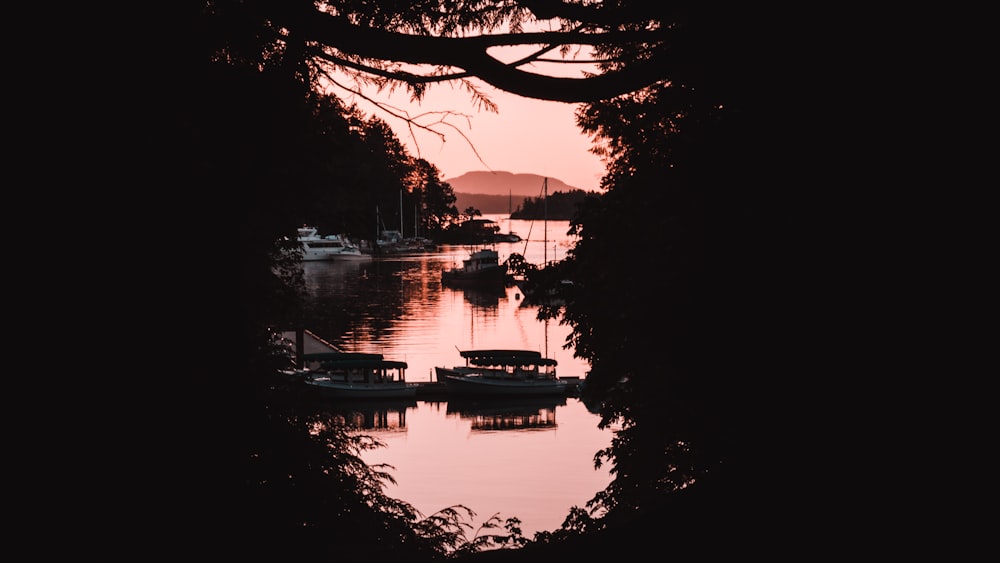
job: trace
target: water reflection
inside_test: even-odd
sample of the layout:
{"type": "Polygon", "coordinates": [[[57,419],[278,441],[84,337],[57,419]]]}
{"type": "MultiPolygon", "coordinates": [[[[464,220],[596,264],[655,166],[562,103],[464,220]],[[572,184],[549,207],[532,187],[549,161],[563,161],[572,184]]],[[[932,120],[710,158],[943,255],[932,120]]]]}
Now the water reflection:
{"type": "Polygon", "coordinates": [[[421,308],[432,306],[440,293],[439,288],[431,285],[431,281],[440,277],[440,264],[432,260],[400,259],[378,259],[361,263],[339,262],[305,264],[304,271],[307,291],[318,306],[310,309],[308,321],[314,330],[352,328],[345,337],[363,339],[378,339],[391,337],[396,320],[404,316],[406,309],[415,305],[421,308]]]}
{"type": "Polygon", "coordinates": [[[556,411],[557,407],[566,405],[566,397],[528,397],[524,398],[450,398],[447,405],[447,414],[470,420],[472,431],[527,430],[544,430],[556,428],[556,411]]]}
{"type": "MultiPolygon", "coordinates": [[[[612,432],[598,428],[599,416],[574,397],[524,400],[426,400],[420,397],[404,404],[344,404],[323,406],[333,417],[379,437],[387,447],[364,452],[365,462],[391,464],[396,482],[386,492],[408,502],[426,515],[456,504],[464,504],[482,515],[518,516],[525,534],[558,528],[572,505],[581,506],[611,480],[607,467],[593,468],[593,454],[609,445],[612,432]],[[526,467],[538,468],[530,473],[511,470],[526,467]]],[[[499,348],[535,350],[557,360],[559,377],[584,377],[589,365],[563,346],[571,328],[556,321],[538,321],[536,306],[526,305],[516,286],[487,292],[471,288],[442,287],[441,272],[468,256],[468,247],[452,246],[425,255],[381,257],[361,262],[308,263],[303,266],[308,295],[304,326],[321,338],[348,352],[382,353],[386,358],[407,362],[406,381],[434,381],[433,367],[460,364],[458,349],[499,348]]],[[[496,245],[502,261],[515,251],[534,264],[561,257],[569,243],[566,223],[548,226],[548,241],[537,240],[542,230],[527,223],[502,219],[501,227],[531,238],[523,243],[496,245]]]]}
{"type": "Polygon", "coordinates": [[[406,416],[408,410],[417,408],[417,403],[416,399],[407,399],[389,400],[382,399],[369,401],[361,400],[341,401],[337,402],[327,401],[322,404],[321,409],[331,420],[356,430],[374,430],[392,432],[403,432],[407,430],[406,416]]]}
{"type": "Polygon", "coordinates": [[[506,298],[507,293],[505,287],[485,288],[445,288],[444,291],[452,291],[461,293],[465,301],[476,307],[488,309],[495,309],[499,306],[500,300],[506,298]]]}
{"type": "Polygon", "coordinates": [[[434,381],[434,367],[453,363],[457,349],[502,348],[536,350],[559,361],[559,375],[583,377],[588,367],[585,361],[574,358],[571,350],[562,348],[570,329],[556,321],[541,322],[536,319],[537,308],[524,306],[517,287],[498,288],[494,290],[442,287],[439,274],[445,265],[438,255],[421,258],[387,260],[379,259],[366,263],[310,263],[304,268],[309,296],[304,324],[314,333],[346,351],[376,353],[410,364],[405,377],[410,381],[434,381]]]}

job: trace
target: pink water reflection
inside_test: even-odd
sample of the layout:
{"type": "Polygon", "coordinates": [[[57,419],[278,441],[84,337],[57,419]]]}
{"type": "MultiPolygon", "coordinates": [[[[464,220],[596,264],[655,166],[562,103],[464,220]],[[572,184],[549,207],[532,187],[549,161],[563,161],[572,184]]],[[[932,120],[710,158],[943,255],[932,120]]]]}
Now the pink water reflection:
{"type": "MultiPolygon", "coordinates": [[[[447,246],[440,252],[424,256],[395,258],[402,263],[396,277],[390,282],[380,281],[382,298],[391,297],[399,301],[404,309],[400,319],[387,319],[379,309],[372,309],[369,315],[342,334],[327,336],[335,344],[349,351],[381,353],[390,359],[406,361],[409,365],[406,376],[409,381],[433,381],[434,366],[464,363],[457,351],[474,348],[512,348],[536,350],[558,361],[557,375],[584,377],[589,366],[586,362],[573,357],[572,351],[562,348],[571,329],[553,320],[541,322],[536,319],[537,308],[524,306],[519,290],[513,286],[498,290],[458,289],[441,287],[440,272],[455,265],[468,255],[469,247],[447,246]]],[[[572,242],[566,234],[568,221],[551,222],[546,231],[548,240],[543,243],[541,226],[527,221],[509,221],[501,216],[486,215],[500,223],[503,231],[512,230],[530,239],[526,242],[496,244],[502,262],[514,252],[523,254],[529,262],[538,263],[564,257],[572,242]]],[[[345,269],[344,276],[359,275],[374,279],[379,263],[316,264],[307,264],[307,279],[323,290],[345,269]]]]}
{"type": "MultiPolygon", "coordinates": [[[[572,506],[582,506],[611,481],[607,468],[594,470],[593,455],[610,444],[612,432],[596,428],[599,418],[575,398],[560,399],[557,404],[539,406],[532,412],[522,404],[505,411],[504,405],[491,405],[483,410],[441,402],[417,401],[416,405],[370,411],[354,417],[388,445],[364,455],[368,463],[389,463],[397,483],[386,492],[409,503],[426,516],[459,503],[477,512],[476,526],[497,512],[501,518],[518,517],[528,538],[538,531],[558,529],[572,506]],[[387,422],[385,430],[379,430],[379,419],[387,422]]],[[[468,255],[469,248],[456,246],[428,255],[336,264],[306,263],[305,276],[316,320],[310,328],[345,351],[382,353],[386,358],[408,362],[407,381],[434,381],[434,366],[464,364],[457,351],[475,348],[512,348],[536,350],[558,361],[557,375],[584,377],[589,366],[562,346],[571,330],[555,321],[538,321],[536,307],[525,306],[516,286],[489,292],[442,287],[440,271],[453,267],[468,255]]],[[[541,224],[487,215],[530,241],[496,245],[502,261],[515,251],[533,263],[562,258],[572,243],[566,235],[568,221],[552,222],[545,230],[541,224]]]]}
{"type": "Polygon", "coordinates": [[[367,453],[364,457],[370,463],[388,463],[396,467],[391,472],[397,481],[386,493],[408,502],[426,516],[454,504],[462,504],[477,512],[476,525],[498,512],[502,519],[515,516],[521,520],[523,533],[529,538],[537,531],[558,529],[572,506],[582,506],[610,482],[607,466],[597,470],[593,468],[593,454],[610,444],[611,432],[596,430],[596,417],[577,398],[567,398],[564,405],[554,407],[552,426],[522,430],[473,430],[474,419],[449,412],[445,402],[420,402],[418,407],[406,413],[406,432],[375,433],[388,447],[367,453]]]}

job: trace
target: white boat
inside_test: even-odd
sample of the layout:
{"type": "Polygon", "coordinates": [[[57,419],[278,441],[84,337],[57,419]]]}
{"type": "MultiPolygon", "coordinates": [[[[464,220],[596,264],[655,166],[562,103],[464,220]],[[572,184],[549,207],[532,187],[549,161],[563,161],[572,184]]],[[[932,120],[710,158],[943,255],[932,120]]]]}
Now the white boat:
{"type": "Polygon", "coordinates": [[[574,388],[569,381],[557,378],[555,371],[556,360],[543,357],[539,352],[527,350],[493,350],[460,351],[460,355],[466,360],[465,366],[445,367],[435,367],[437,380],[445,384],[449,395],[491,395],[524,396],[564,395],[574,388]]]}
{"type": "Polygon", "coordinates": [[[523,239],[516,233],[512,231],[506,233],[497,233],[496,238],[497,242],[505,242],[512,243],[521,242],[523,239]]]}
{"type": "Polygon", "coordinates": [[[443,284],[455,286],[497,286],[502,287],[506,284],[507,265],[499,263],[499,256],[496,250],[489,248],[482,248],[472,252],[468,258],[464,259],[461,267],[443,271],[441,280],[443,284]]]}
{"type": "Polygon", "coordinates": [[[302,261],[322,261],[356,259],[362,259],[370,257],[362,252],[359,247],[340,235],[319,236],[317,227],[303,226],[298,228],[298,241],[302,247],[302,261]]]}
{"type": "Polygon", "coordinates": [[[381,354],[330,352],[332,353],[308,354],[303,356],[307,367],[293,371],[308,388],[315,389],[323,397],[334,399],[396,399],[416,397],[419,384],[406,382],[405,378],[406,362],[383,359],[381,354]]]}
{"type": "MultiPolygon", "coordinates": [[[[512,243],[521,242],[523,239],[516,233],[509,229],[508,233],[499,233],[498,231],[494,239],[498,242],[503,242],[512,243]]],[[[510,220],[510,216],[512,212],[512,192],[509,190],[508,217],[508,223],[510,220]]]]}

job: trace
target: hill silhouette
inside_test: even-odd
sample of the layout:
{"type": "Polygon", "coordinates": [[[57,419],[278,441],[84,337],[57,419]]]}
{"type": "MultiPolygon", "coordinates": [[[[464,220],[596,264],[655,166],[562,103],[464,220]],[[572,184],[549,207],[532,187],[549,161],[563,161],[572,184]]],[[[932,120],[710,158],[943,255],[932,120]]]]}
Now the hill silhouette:
{"type": "MultiPolygon", "coordinates": [[[[443,180],[457,193],[531,197],[541,197],[545,176],[525,173],[515,173],[504,171],[472,171],[457,177],[443,180]]],[[[557,178],[548,177],[548,193],[559,191],[566,192],[579,188],[568,185],[557,178]]]]}
{"type": "MultiPolygon", "coordinates": [[[[540,198],[543,194],[543,183],[546,177],[541,175],[526,173],[514,173],[506,171],[472,171],[457,177],[443,180],[451,186],[456,195],[456,206],[460,212],[471,206],[486,214],[496,214],[516,210],[523,202],[525,198],[540,198]]],[[[556,178],[548,177],[548,193],[562,192],[564,193],[581,189],[570,185],[556,178]]]]}

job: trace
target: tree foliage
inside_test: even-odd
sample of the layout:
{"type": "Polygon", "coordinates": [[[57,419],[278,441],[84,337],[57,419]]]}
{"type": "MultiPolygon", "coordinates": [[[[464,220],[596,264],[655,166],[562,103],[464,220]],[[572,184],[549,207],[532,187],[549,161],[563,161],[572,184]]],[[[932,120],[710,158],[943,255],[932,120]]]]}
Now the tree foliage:
{"type": "Polygon", "coordinates": [[[524,198],[523,202],[509,215],[513,219],[519,219],[542,220],[547,218],[553,220],[571,220],[587,197],[597,197],[594,193],[578,189],[574,189],[567,192],[561,192],[557,191],[544,197],[532,197],[524,198]]]}
{"type": "MultiPolygon", "coordinates": [[[[542,309],[542,316],[560,315],[573,328],[568,345],[591,364],[584,390],[586,400],[600,406],[604,423],[620,426],[611,446],[594,461],[612,463],[613,483],[592,501],[590,508],[608,511],[600,525],[649,531],[668,522],[690,533],[733,532],[758,533],[751,507],[767,504],[801,507],[780,492],[800,478],[801,458],[773,441],[802,439],[784,417],[798,410],[781,403],[784,387],[795,384],[802,349],[801,321],[787,300],[799,292],[791,280],[802,279],[787,257],[804,255],[791,235],[798,218],[789,214],[792,183],[784,177],[803,163],[774,163],[775,154],[801,154],[787,149],[788,123],[778,118],[784,98],[770,89],[788,86],[788,78],[756,65],[769,49],[747,35],[762,29],[751,25],[762,14],[687,12],[675,29],[686,48],[671,67],[670,80],[628,94],[588,104],[576,113],[582,130],[595,136],[608,165],[603,197],[586,201],[571,223],[580,240],[562,263],[533,275],[560,297],[542,309]],[[773,137],[762,134],[766,126],[783,132],[773,137]]],[[[598,50],[607,59],[627,58],[628,45],[598,50]]]]}
{"type": "MultiPolygon", "coordinates": [[[[407,155],[382,119],[364,116],[342,103],[343,94],[404,88],[417,99],[433,84],[458,83],[479,109],[498,110],[481,89],[482,82],[522,96],[589,104],[578,114],[581,127],[604,142],[598,149],[610,163],[602,197],[586,200],[573,222],[582,240],[552,278],[575,280],[563,286],[564,320],[573,325],[572,346],[593,365],[585,388],[608,422],[617,421],[624,427],[601,460],[613,463],[614,483],[594,501],[609,512],[603,521],[574,510],[566,530],[612,530],[614,539],[634,546],[635,533],[652,532],[650,542],[696,529],[758,532],[751,524],[764,501],[758,494],[792,471],[769,445],[773,392],[783,382],[781,366],[770,365],[787,311],[767,308],[788,285],[787,268],[774,257],[784,225],[778,193],[760,186],[789,185],[794,166],[777,174],[773,160],[790,132],[767,115],[795,92],[793,83],[771,67],[781,56],[772,14],[758,7],[721,8],[639,2],[485,1],[345,2],[214,0],[173,7],[169,56],[146,61],[154,69],[135,83],[142,127],[131,131],[134,176],[150,179],[170,242],[169,267],[147,273],[171,291],[148,316],[179,319],[165,334],[179,356],[163,370],[190,383],[171,415],[170,439],[162,441],[177,503],[185,507],[186,538],[221,540],[229,555],[272,553],[291,545],[312,556],[340,548],[338,540],[380,547],[365,560],[399,560],[439,556],[443,546],[467,545],[446,526],[428,534],[408,507],[382,496],[377,480],[345,457],[344,444],[315,434],[274,382],[274,331],[295,323],[295,278],[275,260],[276,245],[302,221],[325,221],[326,231],[365,232],[378,210],[420,209],[426,229],[445,224],[455,200],[431,163],[407,155]],[[570,57],[581,47],[591,47],[599,72],[574,78],[534,72],[533,64],[570,57]],[[191,330],[223,335],[212,342],[212,362],[182,361],[179,351],[197,349],[191,330]],[[534,50],[511,64],[492,57],[491,48],[521,45],[534,50]],[[212,536],[222,521],[235,523],[232,535],[212,536]],[[217,245],[220,226],[230,235],[226,253],[217,245]]],[[[431,125],[410,118],[410,126],[454,131],[438,117],[431,125]]],[[[516,522],[509,522],[507,539],[517,543],[516,522]]]]}

